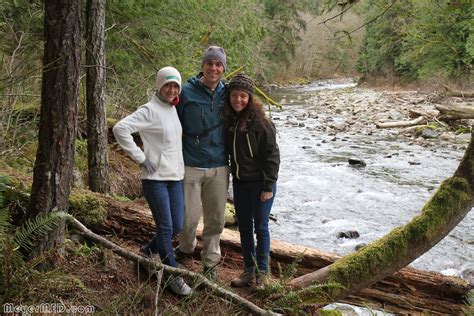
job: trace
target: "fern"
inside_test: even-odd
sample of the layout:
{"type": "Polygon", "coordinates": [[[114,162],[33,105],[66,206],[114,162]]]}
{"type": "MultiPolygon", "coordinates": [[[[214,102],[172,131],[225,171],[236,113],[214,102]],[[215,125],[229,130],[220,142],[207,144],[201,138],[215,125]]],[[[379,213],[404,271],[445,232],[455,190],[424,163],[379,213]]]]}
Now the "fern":
{"type": "Polygon", "coordinates": [[[0,208],[0,242],[2,242],[7,237],[8,231],[12,230],[12,226],[9,222],[9,215],[8,210],[4,208],[0,208]]]}
{"type": "Polygon", "coordinates": [[[466,315],[474,315],[474,290],[470,290],[467,295],[466,300],[466,307],[462,309],[466,315]]]}
{"type": "Polygon", "coordinates": [[[49,213],[41,214],[33,218],[27,220],[22,226],[17,228],[15,233],[14,242],[18,248],[22,248],[31,251],[34,245],[34,242],[42,237],[47,235],[51,231],[56,228],[61,220],[61,216],[56,212],[51,212],[49,213]]]}

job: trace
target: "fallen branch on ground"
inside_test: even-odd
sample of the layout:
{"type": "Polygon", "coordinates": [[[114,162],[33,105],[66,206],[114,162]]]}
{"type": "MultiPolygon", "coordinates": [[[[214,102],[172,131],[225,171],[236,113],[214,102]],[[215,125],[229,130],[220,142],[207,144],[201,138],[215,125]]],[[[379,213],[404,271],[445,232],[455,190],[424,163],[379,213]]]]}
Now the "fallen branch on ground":
{"type": "Polygon", "coordinates": [[[385,128],[404,127],[418,125],[419,125],[426,122],[427,121],[425,117],[421,116],[417,118],[409,121],[386,122],[382,123],[375,123],[377,128],[385,128]]]}

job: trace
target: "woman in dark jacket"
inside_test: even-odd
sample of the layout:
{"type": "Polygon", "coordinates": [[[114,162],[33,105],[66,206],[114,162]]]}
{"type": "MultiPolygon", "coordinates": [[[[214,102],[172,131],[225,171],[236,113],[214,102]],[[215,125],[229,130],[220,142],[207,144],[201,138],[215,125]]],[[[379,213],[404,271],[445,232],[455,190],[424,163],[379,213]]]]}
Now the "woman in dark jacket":
{"type": "Polygon", "coordinates": [[[237,287],[249,286],[257,282],[257,285],[268,283],[269,277],[270,234],[268,225],[270,212],[276,191],[276,184],[280,161],[279,150],[276,140],[276,133],[274,125],[265,115],[260,101],[254,97],[254,83],[245,73],[239,73],[230,80],[228,87],[228,95],[222,111],[226,133],[226,141],[227,149],[230,155],[233,184],[234,201],[239,228],[244,265],[244,271],[240,277],[232,280],[231,285],[237,287]],[[257,237],[257,244],[255,248],[254,229],[257,237]]]}

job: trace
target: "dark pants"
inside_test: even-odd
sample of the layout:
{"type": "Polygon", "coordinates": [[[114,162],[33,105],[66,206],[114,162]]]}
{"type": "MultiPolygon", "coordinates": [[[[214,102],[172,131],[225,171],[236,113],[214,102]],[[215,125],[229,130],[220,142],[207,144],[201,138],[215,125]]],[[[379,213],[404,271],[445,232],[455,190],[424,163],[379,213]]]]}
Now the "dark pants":
{"type": "Polygon", "coordinates": [[[149,242],[142,250],[148,253],[159,253],[162,263],[175,267],[177,266],[174,255],[172,243],[172,239],[179,233],[183,226],[184,212],[184,204],[183,181],[168,181],[142,180],[143,192],[153,215],[156,226],[157,232],[149,242]]]}
{"type": "Polygon", "coordinates": [[[256,265],[259,273],[265,273],[269,272],[270,238],[270,234],[268,225],[270,212],[276,192],[276,183],[273,187],[273,197],[265,202],[260,202],[260,196],[263,190],[263,182],[244,182],[234,179],[233,184],[234,202],[240,234],[241,244],[244,263],[245,271],[254,271],[256,265]],[[257,241],[257,245],[255,248],[254,231],[255,231],[257,241]]]}

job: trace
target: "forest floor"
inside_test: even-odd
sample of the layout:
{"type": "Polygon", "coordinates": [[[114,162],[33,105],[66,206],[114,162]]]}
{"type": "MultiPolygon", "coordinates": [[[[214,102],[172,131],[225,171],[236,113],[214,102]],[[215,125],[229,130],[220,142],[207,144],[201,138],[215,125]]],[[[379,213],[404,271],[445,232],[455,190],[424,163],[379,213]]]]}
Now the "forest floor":
{"type": "MultiPolygon", "coordinates": [[[[198,286],[190,297],[179,297],[171,292],[166,286],[166,277],[162,281],[157,302],[156,300],[157,284],[156,276],[150,274],[136,263],[123,258],[106,249],[72,241],[66,244],[65,254],[56,259],[58,270],[76,277],[82,281],[85,286],[82,290],[62,299],[67,306],[94,306],[97,313],[106,315],[113,314],[134,314],[153,315],[156,311],[160,315],[231,315],[246,314],[244,310],[216,296],[208,289],[198,286]]],[[[264,299],[258,296],[253,288],[230,288],[230,280],[239,275],[241,271],[240,262],[224,257],[218,269],[219,277],[217,283],[221,286],[228,289],[264,308],[265,304],[264,299]]],[[[196,258],[188,258],[183,262],[183,266],[190,271],[202,273],[202,266],[200,260],[196,258]]],[[[139,245],[116,237],[108,238],[129,251],[138,252],[139,245]]],[[[193,280],[187,279],[188,284],[193,284],[193,280]]]]}

